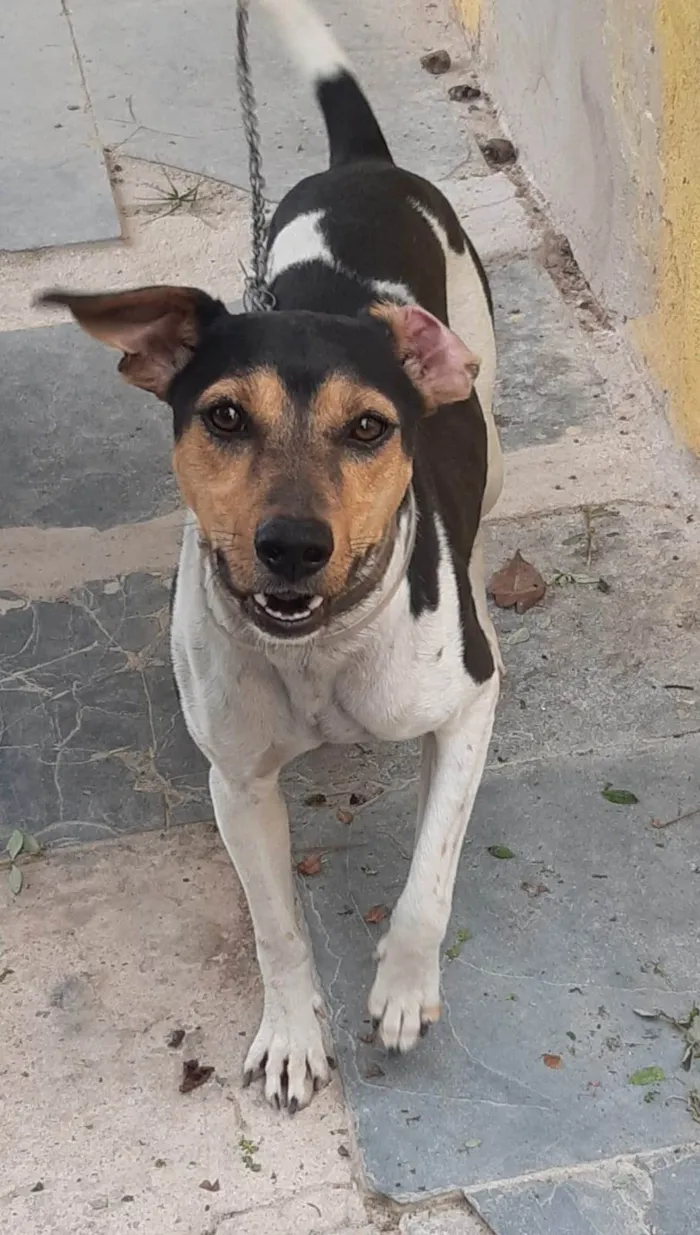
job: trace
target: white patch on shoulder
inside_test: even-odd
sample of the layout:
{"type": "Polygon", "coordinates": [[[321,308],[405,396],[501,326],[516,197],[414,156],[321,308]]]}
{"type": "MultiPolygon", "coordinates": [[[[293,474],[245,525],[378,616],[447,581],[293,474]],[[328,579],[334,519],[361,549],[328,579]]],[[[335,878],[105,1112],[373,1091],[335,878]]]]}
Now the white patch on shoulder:
{"type": "Polygon", "coordinates": [[[322,209],[295,216],[277,235],[271,247],[268,258],[267,279],[272,281],[285,271],[295,266],[315,261],[320,262],[372,289],[377,298],[400,304],[414,304],[416,299],[404,283],[391,280],[377,280],[364,278],[355,271],[345,266],[336,259],[325,238],[321,225],[325,213],[322,209]]]}
{"type": "Polygon", "coordinates": [[[336,268],[337,264],[323,234],[320,224],[324,216],[324,210],[315,210],[295,217],[276,236],[269,252],[267,270],[267,277],[270,282],[290,267],[313,261],[320,261],[332,268],[336,268]]]}
{"type": "Polygon", "coordinates": [[[378,298],[384,300],[403,305],[409,305],[417,303],[415,297],[406,285],[397,281],[387,280],[372,280],[372,287],[378,298]]]}

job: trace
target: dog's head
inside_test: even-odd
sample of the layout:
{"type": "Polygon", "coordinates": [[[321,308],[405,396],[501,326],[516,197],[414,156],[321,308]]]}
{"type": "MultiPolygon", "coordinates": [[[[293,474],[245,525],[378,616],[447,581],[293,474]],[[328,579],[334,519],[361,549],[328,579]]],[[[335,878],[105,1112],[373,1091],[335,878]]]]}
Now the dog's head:
{"type": "Polygon", "coordinates": [[[441,405],[468,397],[478,366],[475,356],[441,322],[416,306],[377,305],[359,319],[303,312],[231,315],[220,302],[193,288],[157,287],[104,295],[48,294],[42,302],[66,305],[86,332],[124,353],[118,367],[124,379],[169,403],[174,415],[174,470],[183,496],[216,563],[222,581],[252,623],[275,637],[308,635],[326,622],[379,566],[410,482],[418,420],[441,405]]]}

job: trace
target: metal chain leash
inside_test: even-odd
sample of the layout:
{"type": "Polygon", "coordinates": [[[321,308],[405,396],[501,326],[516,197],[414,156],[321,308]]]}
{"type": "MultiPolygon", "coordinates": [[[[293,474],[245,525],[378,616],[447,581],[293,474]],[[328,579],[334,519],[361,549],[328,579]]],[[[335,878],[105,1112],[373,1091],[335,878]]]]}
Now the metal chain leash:
{"type": "Polygon", "coordinates": [[[244,134],[248,150],[249,179],[251,196],[251,273],[245,272],[245,287],[243,297],[244,311],[266,311],[275,308],[275,299],[266,282],[267,246],[267,229],[265,195],[265,183],[262,170],[261,147],[254,90],[248,52],[249,0],[237,0],[237,77],[244,134]]]}

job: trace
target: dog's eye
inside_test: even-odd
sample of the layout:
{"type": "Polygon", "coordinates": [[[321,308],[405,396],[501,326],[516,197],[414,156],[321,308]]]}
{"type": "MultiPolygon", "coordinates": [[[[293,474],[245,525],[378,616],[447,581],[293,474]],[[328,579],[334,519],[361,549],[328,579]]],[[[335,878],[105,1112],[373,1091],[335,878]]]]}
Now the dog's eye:
{"type": "Polygon", "coordinates": [[[357,418],[350,427],[349,434],[350,440],[364,444],[376,444],[388,435],[392,426],[382,417],[375,413],[367,412],[357,418]]]}
{"type": "Polygon", "coordinates": [[[246,414],[235,404],[228,402],[222,402],[210,406],[203,411],[202,416],[209,428],[216,434],[220,436],[227,436],[238,435],[245,431],[247,424],[246,414]]]}

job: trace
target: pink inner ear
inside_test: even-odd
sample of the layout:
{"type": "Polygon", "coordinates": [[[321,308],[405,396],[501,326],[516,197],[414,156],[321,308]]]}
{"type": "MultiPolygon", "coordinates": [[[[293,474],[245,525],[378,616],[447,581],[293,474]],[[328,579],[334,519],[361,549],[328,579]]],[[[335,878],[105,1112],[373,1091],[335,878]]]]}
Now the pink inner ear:
{"type": "Polygon", "coordinates": [[[403,345],[406,367],[412,379],[419,387],[430,406],[455,402],[469,397],[481,363],[459,337],[434,316],[419,306],[401,306],[398,334],[403,345]]]}

